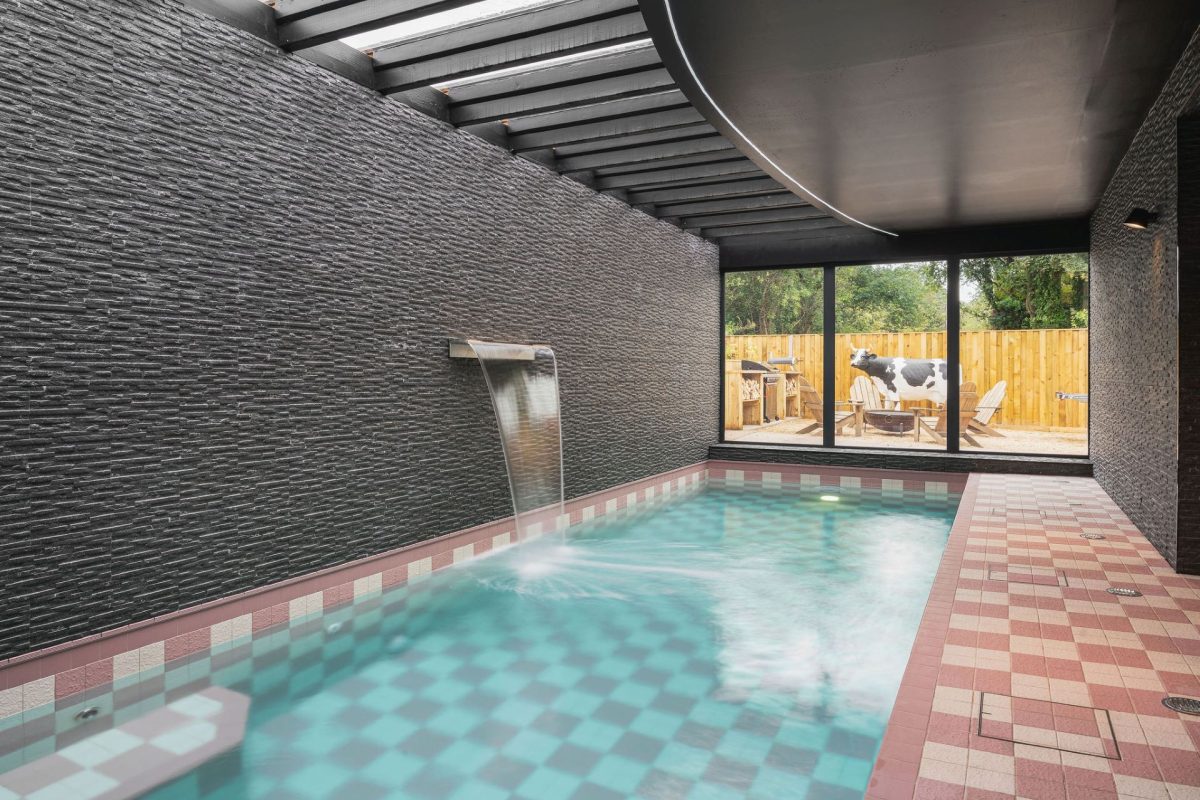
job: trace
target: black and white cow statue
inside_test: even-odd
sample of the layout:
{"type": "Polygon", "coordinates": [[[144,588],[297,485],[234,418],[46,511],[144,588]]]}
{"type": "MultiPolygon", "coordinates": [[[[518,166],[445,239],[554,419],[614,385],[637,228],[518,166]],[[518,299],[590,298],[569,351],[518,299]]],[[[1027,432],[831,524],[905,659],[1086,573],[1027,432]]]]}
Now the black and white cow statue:
{"type": "Polygon", "coordinates": [[[900,401],[931,401],[943,405],[947,398],[947,362],[943,359],[909,359],[901,357],[881,357],[863,348],[852,347],[851,366],[864,371],[893,407],[900,401]]]}

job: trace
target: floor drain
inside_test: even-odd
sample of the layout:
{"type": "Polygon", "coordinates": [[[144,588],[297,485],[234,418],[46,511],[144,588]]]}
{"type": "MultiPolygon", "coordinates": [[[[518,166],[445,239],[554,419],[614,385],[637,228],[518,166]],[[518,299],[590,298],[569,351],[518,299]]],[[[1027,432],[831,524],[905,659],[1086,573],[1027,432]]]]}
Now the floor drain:
{"type": "Polygon", "coordinates": [[[1104,535],[1095,533],[1083,533],[1079,535],[1084,539],[1093,540],[1102,540],[1106,538],[1104,535]]]}
{"type": "Polygon", "coordinates": [[[1110,587],[1106,591],[1110,594],[1123,597],[1139,597],[1143,596],[1141,592],[1135,589],[1114,587],[1110,587]]]}
{"type": "Polygon", "coordinates": [[[1170,710],[1185,714],[1194,715],[1200,715],[1200,700],[1190,698],[1174,696],[1170,696],[1162,699],[1162,704],[1170,710]]]}
{"type": "Polygon", "coordinates": [[[89,707],[79,711],[74,715],[74,719],[78,721],[86,721],[96,718],[100,713],[100,709],[97,707],[89,707]]]}

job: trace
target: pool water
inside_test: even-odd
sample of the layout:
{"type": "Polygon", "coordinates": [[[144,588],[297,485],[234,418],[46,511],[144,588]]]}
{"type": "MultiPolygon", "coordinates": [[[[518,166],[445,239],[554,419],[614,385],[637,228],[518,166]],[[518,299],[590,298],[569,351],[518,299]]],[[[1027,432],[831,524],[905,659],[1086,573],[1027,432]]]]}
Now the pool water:
{"type": "Polygon", "coordinates": [[[550,536],[451,568],[320,619],[265,635],[215,663],[209,680],[251,696],[248,726],[243,745],[151,794],[155,798],[373,798],[584,800],[592,798],[861,798],[953,518],[957,497],[860,491],[819,499],[831,490],[710,486],[692,495],[631,515],[574,528],[566,541],[550,536]]]}

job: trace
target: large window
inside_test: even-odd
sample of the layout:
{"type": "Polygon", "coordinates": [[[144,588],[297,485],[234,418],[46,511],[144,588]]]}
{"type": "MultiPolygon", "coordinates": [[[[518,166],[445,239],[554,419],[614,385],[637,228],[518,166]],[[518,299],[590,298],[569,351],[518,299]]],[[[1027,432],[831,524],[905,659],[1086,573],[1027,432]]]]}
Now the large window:
{"type": "Polygon", "coordinates": [[[1087,456],[1087,339],[1088,277],[1086,253],[734,272],[725,275],[724,440],[732,442],[1062,455],[1087,456]],[[949,345],[956,315],[958,324],[957,353],[949,345]]]}

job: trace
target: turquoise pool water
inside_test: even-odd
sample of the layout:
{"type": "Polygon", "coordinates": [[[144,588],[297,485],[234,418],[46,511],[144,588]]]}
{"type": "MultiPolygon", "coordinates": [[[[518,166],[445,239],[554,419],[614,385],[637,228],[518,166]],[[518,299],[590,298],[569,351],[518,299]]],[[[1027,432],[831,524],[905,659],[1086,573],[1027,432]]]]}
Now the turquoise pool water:
{"type": "Polygon", "coordinates": [[[204,682],[226,685],[253,698],[244,744],[151,795],[155,798],[373,798],[580,800],[608,798],[861,798],[953,517],[958,496],[847,494],[834,501],[819,499],[827,490],[726,488],[712,485],[695,494],[624,518],[577,528],[566,543],[550,537],[449,569],[323,619],[270,634],[212,660],[204,682]]]}

